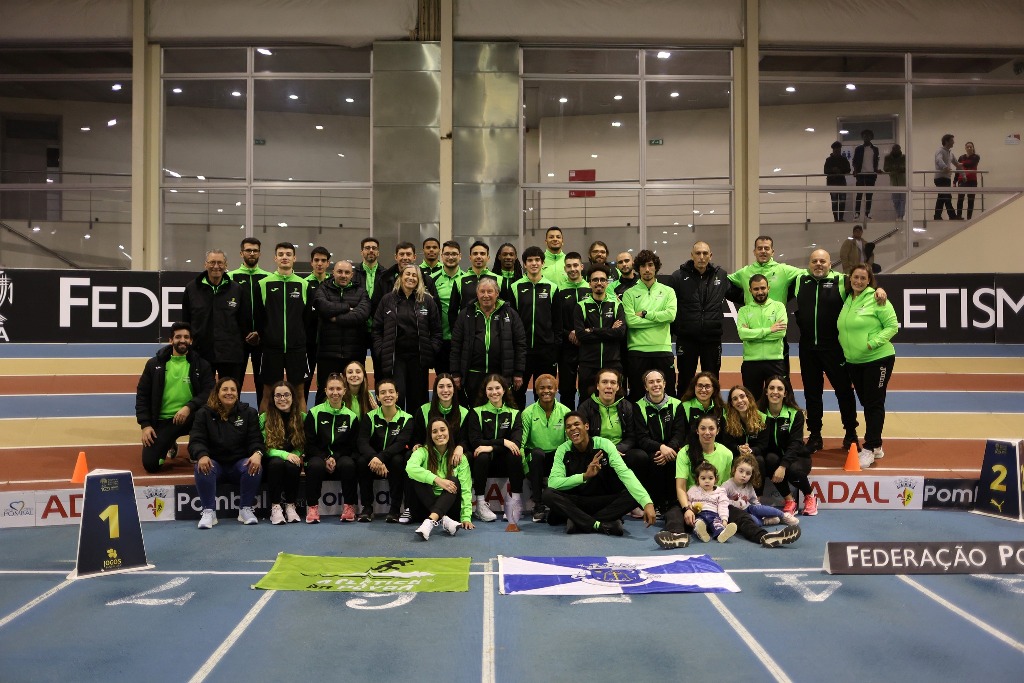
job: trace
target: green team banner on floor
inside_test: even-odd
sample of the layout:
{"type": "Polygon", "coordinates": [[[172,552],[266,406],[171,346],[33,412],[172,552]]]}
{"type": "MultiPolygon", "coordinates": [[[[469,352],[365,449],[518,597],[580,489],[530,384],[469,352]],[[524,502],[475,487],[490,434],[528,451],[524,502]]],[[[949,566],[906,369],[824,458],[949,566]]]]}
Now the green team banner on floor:
{"type": "Polygon", "coordinates": [[[252,589],[340,592],[467,592],[471,558],[444,558],[436,559],[368,557],[360,558],[307,556],[279,553],[276,562],[269,572],[252,589]]]}

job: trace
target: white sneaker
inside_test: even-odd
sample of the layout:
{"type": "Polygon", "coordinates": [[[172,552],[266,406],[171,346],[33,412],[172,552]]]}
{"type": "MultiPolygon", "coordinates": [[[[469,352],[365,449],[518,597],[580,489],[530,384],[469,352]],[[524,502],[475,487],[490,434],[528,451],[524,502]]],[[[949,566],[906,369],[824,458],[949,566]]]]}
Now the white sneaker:
{"type": "Polygon", "coordinates": [[[799,524],[799,519],[794,515],[789,513],[785,513],[782,517],[781,522],[788,526],[794,526],[799,524]]]}
{"type": "MultiPolygon", "coordinates": [[[[284,525],[286,522],[282,508],[280,504],[273,504],[271,508],[270,517],[270,521],[272,525],[284,525]]],[[[244,522],[242,523],[249,523],[242,520],[242,516],[240,513],[239,520],[244,522]]]]}
{"type": "Polygon", "coordinates": [[[497,519],[497,515],[492,511],[487,503],[482,499],[477,499],[474,509],[474,515],[483,522],[493,522],[497,519]]]}
{"type": "Polygon", "coordinates": [[[216,515],[216,511],[212,509],[204,509],[201,514],[201,518],[198,524],[198,529],[210,529],[219,523],[216,515]]]}
{"type": "Polygon", "coordinates": [[[238,521],[245,525],[253,525],[258,524],[258,520],[255,515],[252,507],[247,506],[240,509],[238,517],[238,521]]]}
{"type": "Polygon", "coordinates": [[[409,507],[403,508],[398,520],[398,524],[406,524],[410,523],[411,519],[411,513],[409,507]]]}
{"type": "Polygon", "coordinates": [[[440,522],[445,532],[452,536],[456,535],[461,526],[460,523],[452,519],[446,515],[441,518],[440,522]]]}
{"type": "Polygon", "coordinates": [[[289,503],[284,506],[285,517],[288,523],[297,523],[302,520],[297,512],[296,507],[294,503],[289,503]]]}
{"type": "MultiPolygon", "coordinates": [[[[782,518],[775,516],[765,517],[762,521],[762,526],[773,526],[778,525],[782,523],[782,518]]],[[[787,512],[783,514],[788,514],[787,512]]],[[[793,515],[788,515],[791,517],[793,515]]]]}
{"type": "Polygon", "coordinates": [[[710,534],[707,529],[706,523],[701,519],[699,518],[695,521],[694,528],[695,533],[702,542],[709,542],[711,538],[710,534]]]}
{"type": "Polygon", "coordinates": [[[438,524],[429,518],[426,518],[414,532],[423,538],[424,541],[430,540],[429,539],[432,529],[438,524]]]}
{"type": "Polygon", "coordinates": [[[874,463],[875,457],[873,451],[865,448],[859,453],[859,464],[862,469],[870,468],[874,463]]]}
{"type": "Polygon", "coordinates": [[[882,446],[877,448],[873,449],[873,455],[875,460],[883,459],[885,455],[882,446]]]}
{"type": "Polygon", "coordinates": [[[520,497],[516,496],[510,496],[505,505],[505,515],[509,523],[518,525],[518,521],[521,519],[522,505],[522,501],[520,497]]]}

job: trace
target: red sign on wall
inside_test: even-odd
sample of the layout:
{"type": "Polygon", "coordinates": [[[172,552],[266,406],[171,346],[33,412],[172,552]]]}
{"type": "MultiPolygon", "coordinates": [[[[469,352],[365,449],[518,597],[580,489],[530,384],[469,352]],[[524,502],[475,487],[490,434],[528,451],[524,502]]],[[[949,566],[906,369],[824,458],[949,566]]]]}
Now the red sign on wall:
{"type": "MultiPolygon", "coordinates": [[[[594,182],[596,179],[596,169],[578,169],[569,171],[569,182],[594,182]]],[[[595,197],[597,193],[593,190],[569,190],[569,198],[582,197],[595,197]]]]}

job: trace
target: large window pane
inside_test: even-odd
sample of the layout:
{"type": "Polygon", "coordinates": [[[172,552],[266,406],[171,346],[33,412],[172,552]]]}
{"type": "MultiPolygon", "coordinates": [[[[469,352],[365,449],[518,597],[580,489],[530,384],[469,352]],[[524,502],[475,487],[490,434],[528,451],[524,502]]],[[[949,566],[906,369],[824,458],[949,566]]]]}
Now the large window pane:
{"type": "Polygon", "coordinates": [[[663,261],[663,272],[672,272],[689,259],[692,246],[696,241],[706,241],[712,248],[714,262],[728,267],[732,246],[731,193],[681,190],[647,190],[646,199],[647,247],[657,252],[663,261]]]}
{"type": "Polygon", "coordinates": [[[246,85],[244,79],[230,80],[164,80],[164,96],[163,179],[165,183],[194,180],[200,175],[209,180],[244,179],[246,152],[246,85]]]}
{"type": "Polygon", "coordinates": [[[595,190],[594,196],[570,196],[569,190],[525,190],[524,195],[524,244],[543,246],[546,228],[557,225],[562,229],[564,240],[564,251],[578,251],[586,257],[587,249],[594,239],[604,239],[613,253],[639,245],[639,192],[635,190],[595,190]]]}
{"type": "Polygon", "coordinates": [[[526,182],[537,182],[534,178],[539,175],[539,182],[597,181],[635,181],[639,179],[638,125],[639,121],[638,83],[625,81],[525,81],[524,90],[527,159],[536,165],[526,170],[526,182]],[[583,170],[586,174],[571,173],[583,170]]]}
{"type": "Polygon", "coordinates": [[[26,267],[128,269],[130,265],[131,193],[126,189],[62,190],[56,186],[47,189],[10,191],[0,188],[0,221],[9,226],[10,230],[0,230],[0,251],[6,263],[26,267]],[[26,213],[25,206],[33,209],[26,213]]]}
{"type": "Polygon", "coordinates": [[[959,79],[1009,80],[1020,81],[1019,67],[1023,56],[973,55],[913,55],[912,60],[912,78],[934,78],[939,77],[959,79]]]}
{"type": "Polygon", "coordinates": [[[905,71],[904,54],[862,54],[845,52],[840,54],[816,53],[772,53],[762,53],[759,68],[763,76],[836,76],[877,78],[882,77],[904,77],[905,71]]]}
{"type": "Polygon", "coordinates": [[[370,173],[370,80],[256,80],[255,85],[254,180],[333,181],[369,182],[370,173]]]}
{"type": "Polygon", "coordinates": [[[221,249],[226,253],[230,270],[239,266],[239,242],[245,235],[245,190],[206,190],[178,188],[164,190],[163,197],[162,260],[161,268],[165,270],[203,270],[205,252],[211,249],[221,249]]]}
{"type": "Polygon", "coordinates": [[[88,182],[111,181],[106,176],[131,173],[131,82],[119,79],[98,81],[0,81],[0,183],[88,182]]]}
{"type": "MultiPolygon", "coordinates": [[[[905,121],[904,86],[900,84],[863,84],[838,82],[826,83],[798,83],[794,86],[774,81],[761,82],[760,115],[760,174],[763,184],[808,185],[825,186],[823,170],[825,158],[829,156],[833,142],[842,137],[845,155],[852,157],[854,148],[859,145],[860,122],[894,119],[898,122],[888,129],[898,134],[895,139],[878,137],[884,133],[880,127],[873,142],[880,149],[880,160],[890,150],[892,143],[905,143],[905,132],[899,122],[905,121]]],[[[888,178],[882,174],[877,179],[877,185],[888,185],[888,178]]]]}
{"type": "Polygon", "coordinates": [[[701,183],[730,183],[730,130],[731,126],[730,89],[729,82],[678,82],[650,81],[646,83],[647,101],[647,160],[646,167],[648,180],[686,180],[701,183]]]}
{"type": "MultiPolygon", "coordinates": [[[[371,206],[370,189],[254,189],[253,196],[254,234],[265,242],[291,241],[298,246],[298,254],[308,256],[308,250],[314,246],[324,246],[338,258],[347,258],[359,262],[359,240],[370,234],[371,206]]],[[[393,243],[381,240],[385,252],[393,243]]]]}

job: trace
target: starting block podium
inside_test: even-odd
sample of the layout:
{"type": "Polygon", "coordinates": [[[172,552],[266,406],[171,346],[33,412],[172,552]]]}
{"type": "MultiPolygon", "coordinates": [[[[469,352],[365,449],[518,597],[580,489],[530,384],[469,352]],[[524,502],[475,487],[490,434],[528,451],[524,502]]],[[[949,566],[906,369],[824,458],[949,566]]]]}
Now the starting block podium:
{"type": "Polygon", "coordinates": [[[131,471],[95,470],[85,477],[84,497],[80,528],[76,568],[67,578],[71,579],[149,569],[154,568],[147,561],[131,471]]]}
{"type": "Polygon", "coordinates": [[[978,495],[972,512],[1011,520],[1024,523],[1024,508],[1022,508],[1022,488],[1024,488],[1024,468],[1022,468],[1022,451],[1024,451],[1024,442],[1020,441],[989,440],[986,444],[985,454],[979,480],[978,495]]]}

